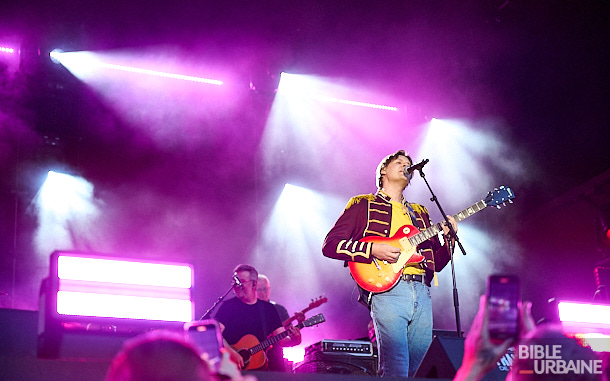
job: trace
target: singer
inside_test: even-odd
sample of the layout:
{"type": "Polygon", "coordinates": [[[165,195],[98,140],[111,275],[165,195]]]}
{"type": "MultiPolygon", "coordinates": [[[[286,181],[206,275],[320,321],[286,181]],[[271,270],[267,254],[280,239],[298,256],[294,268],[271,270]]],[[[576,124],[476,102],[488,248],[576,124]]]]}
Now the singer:
{"type": "MultiPolygon", "coordinates": [[[[379,372],[381,376],[412,377],[419,366],[432,340],[432,307],[430,293],[430,285],[435,271],[440,271],[450,260],[449,245],[441,244],[439,237],[435,236],[417,245],[417,252],[425,257],[424,261],[406,265],[402,270],[401,280],[390,290],[378,293],[370,293],[360,288],[360,301],[369,308],[374,325],[379,355],[379,372]]],[[[382,159],[376,170],[377,193],[352,197],[343,212],[325,238],[322,250],[324,256],[338,260],[370,263],[375,260],[397,263],[402,249],[386,243],[359,241],[365,237],[393,237],[403,225],[412,225],[422,231],[432,225],[427,209],[421,205],[408,202],[403,194],[412,177],[412,172],[426,164],[428,159],[414,166],[411,157],[402,149],[382,159]]],[[[457,232],[457,222],[449,215],[449,220],[457,232]]],[[[443,227],[446,244],[449,227],[443,227]]]]}

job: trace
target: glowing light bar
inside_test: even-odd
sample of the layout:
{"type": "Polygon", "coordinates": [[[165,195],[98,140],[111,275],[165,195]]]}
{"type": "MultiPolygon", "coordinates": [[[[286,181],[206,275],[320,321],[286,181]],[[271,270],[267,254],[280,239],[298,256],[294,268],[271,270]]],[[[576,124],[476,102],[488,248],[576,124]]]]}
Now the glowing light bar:
{"type": "Polygon", "coordinates": [[[219,80],[197,77],[185,75],[162,72],[146,69],[130,67],[121,65],[110,64],[104,63],[100,63],[100,66],[111,69],[142,74],[152,75],[162,77],[189,81],[209,84],[216,85],[221,85],[224,83],[219,80]]]}
{"type": "Polygon", "coordinates": [[[564,323],[571,323],[594,324],[604,326],[610,328],[610,305],[593,304],[562,301],[558,303],[559,319],[564,323]]]}
{"type": "Polygon", "coordinates": [[[369,108],[385,110],[390,111],[398,111],[398,107],[383,105],[368,103],[356,101],[345,100],[336,98],[328,97],[320,97],[319,99],[325,101],[332,102],[349,105],[369,108]]]}
{"type": "Polygon", "coordinates": [[[156,76],[168,78],[215,85],[222,85],[223,81],[212,79],[192,76],[165,72],[114,64],[105,63],[98,60],[95,55],[89,52],[64,52],[58,48],[48,53],[52,62],[64,65],[71,71],[76,67],[84,67],[97,66],[115,70],[156,76]]]}
{"type": "Polygon", "coordinates": [[[147,262],[106,257],[81,253],[55,252],[52,257],[52,276],[56,282],[56,311],[60,319],[70,319],[66,316],[136,319],[183,322],[191,321],[194,316],[194,305],[191,299],[191,290],[193,283],[193,270],[190,264],[147,262]]]}
{"type": "Polygon", "coordinates": [[[190,266],[127,261],[115,259],[71,256],[60,255],[58,259],[58,277],[62,280],[75,280],[91,282],[102,282],[167,287],[190,288],[192,283],[190,266]]]}
{"type": "Polygon", "coordinates": [[[1,47],[0,45],[0,52],[7,53],[14,53],[14,49],[13,48],[5,47],[1,47]]]}
{"type": "Polygon", "coordinates": [[[57,295],[57,312],[62,315],[72,315],[149,320],[172,321],[186,322],[192,320],[192,304],[189,299],[183,300],[169,299],[152,297],[104,294],[102,289],[96,293],[59,291],[57,295]]]}

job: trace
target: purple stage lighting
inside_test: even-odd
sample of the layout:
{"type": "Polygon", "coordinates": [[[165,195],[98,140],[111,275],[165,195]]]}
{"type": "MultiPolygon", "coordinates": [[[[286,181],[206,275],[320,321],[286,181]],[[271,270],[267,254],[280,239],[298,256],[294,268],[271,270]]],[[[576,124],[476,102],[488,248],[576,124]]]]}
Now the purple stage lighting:
{"type": "Polygon", "coordinates": [[[353,90],[344,88],[340,86],[333,86],[330,82],[307,76],[286,73],[282,72],[278,92],[288,96],[307,99],[314,99],[325,102],[337,103],[352,106],[376,109],[390,111],[399,111],[398,107],[373,103],[344,99],[348,97],[362,97],[357,95],[353,95],[353,90]],[[331,94],[335,96],[327,96],[321,94],[331,94]]]}
{"type": "Polygon", "coordinates": [[[355,101],[340,99],[329,97],[321,97],[318,99],[329,102],[333,102],[347,105],[377,109],[389,111],[398,111],[398,107],[383,105],[363,102],[355,101]]]}
{"type": "Polygon", "coordinates": [[[0,46],[0,52],[5,53],[13,53],[16,51],[13,48],[0,46]]]}
{"type": "Polygon", "coordinates": [[[55,63],[59,63],[63,65],[71,71],[83,71],[83,66],[89,68],[93,66],[101,67],[109,69],[154,76],[189,81],[220,86],[224,83],[219,80],[180,74],[152,70],[122,65],[100,62],[96,56],[90,52],[64,52],[59,49],[54,49],[49,55],[51,60],[55,63]]]}
{"type": "Polygon", "coordinates": [[[60,58],[63,51],[60,49],[55,49],[49,53],[49,56],[52,62],[56,64],[61,64],[60,58]]]}
{"type": "Polygon", "coordinates": [[[101,63],[100,66],[111,69],[142,74],[144,74],[168,78],[202,83],[221,86],[223,82],[219,80],[197,77],[179,74],[170,73],[151,70],[120,65],[101,63]]]}

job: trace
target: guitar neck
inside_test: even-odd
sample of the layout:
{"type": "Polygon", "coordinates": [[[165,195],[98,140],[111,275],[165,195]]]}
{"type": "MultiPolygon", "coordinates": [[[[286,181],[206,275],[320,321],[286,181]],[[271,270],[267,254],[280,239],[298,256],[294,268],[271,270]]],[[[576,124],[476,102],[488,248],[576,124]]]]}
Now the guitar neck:
{"type": "MultiPolygon", "coordinates": [[[[289,335],[289,331],[284,331],[276,335],[272,336],[255,346],[249,349],[250,354],[252,355],[260,351],[264,350],[268,347],[280,341],[289,335]]],[[[295,327],[301,329],[305,326],[303,324],[299,324],[295,327]]]]}
{"type": "MultiPolygon", "coordinates": [[[[415,235],[409,238],[409,241],[414,247],[438,234],[442,229],[442,223],[437,223],[415,235]]],[[[487,206],[485,201],[482,200],[478,202],[454,215],[453,217],[457,223],[465,219],[486,208],[487,206]]]]}
{"type": "Polygon", "coordinates": [[[282,326],[286,326],[289,324],[294,320],[297,319],[299,314],[303,315],[307,312],[315,308],[320,306],[321,304],[326,303],[327,299],[326,297],[320,297],[316,299],[316,300],[309,304],[310,305],[298,313],[296,313],[292,316],[282,322],[282,326]]]}
{"type": "MultiPolygon", "coordinates": [[[[282,325],[285,326],[292,322],[293,320],[297,319],[297,314],[296,314],[283,321],[282,325]]],[[[302,314],[304,314],[314,308],[315,307],[308,307],[299,312],[302,314]]]]}

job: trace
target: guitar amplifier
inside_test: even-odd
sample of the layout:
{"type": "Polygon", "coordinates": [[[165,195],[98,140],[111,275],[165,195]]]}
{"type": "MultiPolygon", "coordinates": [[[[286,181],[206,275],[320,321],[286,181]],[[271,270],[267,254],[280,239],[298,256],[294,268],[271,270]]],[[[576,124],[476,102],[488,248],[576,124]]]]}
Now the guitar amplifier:
{"type": "Polygon", "coordinates": [[[373,344],[367,341],[353,340],[322,340],[306,348],[303,362],[295,364],[293,371],[295,373],[324,373],[343,374],[377,376],[377,358],[373,352],[373,344]]]}
{"type": "Polygon", "coordinates": [[[305,350],[305,354],[307,355],[315,353],[336,354],[348,354],[356,356],[373,356],[373,345],[371,342],[362,340],[323,340],[309,346],[305,350]]]}

